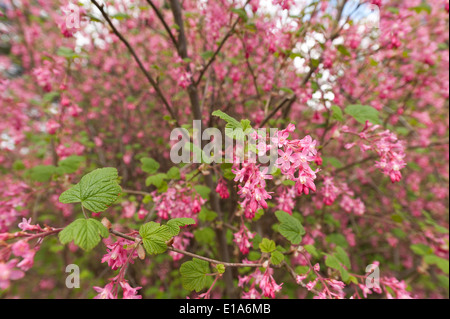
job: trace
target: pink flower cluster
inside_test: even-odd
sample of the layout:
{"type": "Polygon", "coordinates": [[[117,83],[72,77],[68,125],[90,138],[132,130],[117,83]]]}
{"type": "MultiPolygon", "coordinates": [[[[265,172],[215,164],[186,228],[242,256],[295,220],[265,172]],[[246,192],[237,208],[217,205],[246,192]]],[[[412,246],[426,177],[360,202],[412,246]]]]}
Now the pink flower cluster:
{"type": "Polygon", "coordinates": [[[364,152],[371,150],[376,152],[380,158],[376,163],[375,167],[379,168],[385,175],[389,176],[393,183],[398,182],[402,179],[402,175],[400,171],[402,169],[408,164],[404,161],[405,155],[405,147],[403,141],[398,140],[397,136],[388,130],[385,130],[381,132],[374,132],[381,127],[378,125],[372,125],[371,123],[367,122],[363,130],[359,133],[353,132],[346,126],[342,127],[342,132],[354,134],[360,137],[360,141],[344,145],[346,149],[350,149],[358,144],[361,150],[364,152]]]}
{"type": "Polygon", "coordinates": [[[261,294],[265,297],[270,298],[275,298],[275,294],[281,290],[283,284],[279,285],[276,283],[273,277],[273,268],[267,268],[263,275],[259,269],[256,269],[252,274],[245,276],[240,276],[238,286],[244,290],[245,284],[250,284],[250,289],[242,294],[242,299],[261,299],[261,294]],[[261,291],[261,293],[255,288],[258,286],[261,291]]]}
{"type": "Polygon", "coordinates": [[[112,241],[111,237],[103,240],[107,248],[107,253],[103,257],[101,261],[102,263],[107,262],[109,267],[113,270],[117,270],[125,265],[129,262],[134,264],[134,260],[138,257],[137,251],[132,248],[134,242],[118,237],[118,240],[115,242],[112,241]],[[131,257],[129,256],[132,251],[134,253],[131,257]]]}
{"type": "Polygon", "coordinates": [[[247,227],[243,224],[242,223],[240,230],[236,233],[234,235],[234,240],[233,240],[238,246],[241,253],[245,255],[249,253],[250,248],[252,247],[252,243],[249,241],[254,238],[255,234],[249,231],[247,227]]]}
{"type": "Polygon", "coordinates": [[[285,130],[278,132],[278,135],[272,141],[277,144],[279,148],[278,153],[280,157],[275,164],[280,168],[282,174],[286,176],[288,179],[296,182],[295,186],[297,190],[297,195],[305,194],[309,194],[310,190],[314,192],[316,191],[316,187],[314,183],[318,170],[313,171],[309,165],[309,163],[315,161],[317,154],[316,146],[318,142],[307,136],[300,140],[288,140],[289,136],[295,129],[295,125],[291,124],[285,130]]]}
{"type": "Polygon", "coordinates": [[[268,206],[266,200],[272,198],[270,194],[266,190],[266,180],[272,179],[274,177],[267,174],[268,168],[266,168],[261,171],[260,166],[253,163],[243,163],[239,169],[239,164],[234,164],[232,171],[236,176],[234,181],[238,181],[245,186],[239,185],[238,193],[243,200],[240,204],[244,211],[245,217],[249,219],[253,219],[257,210],[261,208],[266,209],[268,206]]]}
{"type": "MultiPolygon", "coordinates": [[[[101,287],[95,286],[93,288],[98,294],[94,299],[118,299],[118,294],[115,283],[114,281],[110,281],[105,287],[101,287]]],[[[139,290],[143,287],[132,288],[126,280],[121,280],[119,284],[123,291],[123,299],[142,299],[142,295],[137,295],[137,290],[139,290]]]]}
{"type": "Polygon", "coordinates": [[[220,179],[216,188],[216,191],[222,199],[228,199],[230,195],[226,181],[224,179],[220,179]]]}
{"type": "MultiPolygon", "coordinates": [[[[12,280],[17,280],[23,278],[26,272],[33,267],[35,255],[40,248],[41,238],[38,243],[38,244],[31,248],[28,241],[32,238],[30,234],[30,238],[21,239],[12,244],[6,244],[0,251],[0,289],[6,289],[9,287],[12,280]],[[18,258],[9,259],[13,255],[18,258]],[[22,260],[17,259],[22,257],[22,260]]],[[[24,232],[29,231],[44,232],[48,229],[43,229],[38,225],[31,225],[31,219],[27,220],[23,217],[23,221],[17,226],[24,232]]],[[[18,233],[0,233],[0,241],[4,241],[18,237],[24,236],[24,233],[20,232],[18,233]]]]}
{"type": "Polygon", "coordinates": [[[201,210],[202,205],[206,202],[202,197],[190,188],[182,188],[180,189],[171,187],[164,193],[159,195],[156,191],[153,193],[157,214],[160,218],[166,220],[170,218],[192,218],[197,221],[197,215],[201,210]]]}

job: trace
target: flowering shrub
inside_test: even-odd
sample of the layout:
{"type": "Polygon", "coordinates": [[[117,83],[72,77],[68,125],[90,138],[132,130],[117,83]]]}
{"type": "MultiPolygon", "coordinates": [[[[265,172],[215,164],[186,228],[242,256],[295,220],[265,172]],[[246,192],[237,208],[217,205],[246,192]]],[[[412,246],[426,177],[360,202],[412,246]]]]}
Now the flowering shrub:
{"type": "Polygon", "coordinates": [[[84,0],[73,4],[66,0],[0,0],[0,297],[127,298],[322,298],[449,298],[448,178],[449,78],[448,0],[402,1],[212,0],[208,1],[186,0],[84,0]],[[183,145],[202,160],[176,164],[171,159],[173,129],[193,137],[199,133],[193,121],[228,134],[235,130],[236,146],[208,150],[204,142],[183,145]],[[68,265],[79,267],[79,290],[66,284],[68,265]],[[276,154],[274,165],[267,165],[249,155],[276,154]],[[232,162],[208,161],[232,152],[232,162]],[[278,129],[275,135],[265,136],[260,129],[278,129]]]}

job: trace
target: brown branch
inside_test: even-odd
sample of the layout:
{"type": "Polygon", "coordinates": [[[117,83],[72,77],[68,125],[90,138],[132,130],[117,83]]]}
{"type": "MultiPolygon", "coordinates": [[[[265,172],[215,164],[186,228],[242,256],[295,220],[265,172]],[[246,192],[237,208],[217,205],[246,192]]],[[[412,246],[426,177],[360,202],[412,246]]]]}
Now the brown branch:
{"type": "Polygon", "coordinates": [[[296,96],[295,95],[290,97],[285,97],[271,113],[267,115],[265,119],[263,120],[259,126],[260,128],[264,126],[281,108],[289,102],[288,106],[289,105],[291,105],[295,100],[296,96]]]}
{"type": "Polygon", "coordinates": [[[114,25],[106,12],[105,12],[103,3],[101,5],[95,0],[90,1],[98,8],[110,27],[114,33],[125,45],[135,60],[144,75],[155,90],[158,95],[168,111],[172,117],[175,121],[177,126],[181,128],[181,126],[174,111],[162,92],[157,83],[145,68],[142,62],[131,45],[130,44],[117,29],[114,25]]]}
{"type": "MultiPolygon", "coordinates": [[[[168,250],[174,252],[187,256],[195,258],[209,262],[216,265],[222,264],[226,267],[246,267],[255,268],[264,267],[264,264],[260,263],[254,264],[236,263],[232,263],[220,261],[202,256],[197,254],[182,250],[172,247],[167,247],[168,250]]],[[[127,235],[113,229],[109,229],[110,233],[128,240],[135,242],[137,238],[139,240],[141,239],[140,238],[127,235]]]]}
{"type": "MultiPolygon", "coordinates": [[[[201,71],[199,76],[198,77],[197,81],[195,81],[195,85],[198,86],[203,77],[205,73],[211,65],[215,60],[217,56],[220,52],[226,42],[231,36],[234,32],[235,29],[241,18],[239,17],[238,17],[230,29],[222,40],[219,46],[216,50],[213,55],[205,66],[201,71]]],[[[245,8],[250,1],[251,0],[247,0],[243,7],[245,10],[245,8]]]]}
{"type": "Polygon", "coordinates": [[[178,48],[178,44],[177,41],[170,28],[167,24],[161,12],[156,6],[153,2],[152,0],[146,0],[148,4],[152,7],[156,14],[159,19],[163,25],[165,29],[169,35],[174,45],[178,48]]]}

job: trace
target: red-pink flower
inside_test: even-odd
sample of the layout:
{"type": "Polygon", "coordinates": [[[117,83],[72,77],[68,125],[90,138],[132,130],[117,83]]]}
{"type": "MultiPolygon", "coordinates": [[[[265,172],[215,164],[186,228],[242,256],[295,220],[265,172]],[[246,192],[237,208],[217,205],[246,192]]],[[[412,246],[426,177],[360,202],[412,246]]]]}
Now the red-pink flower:
{"type": "Polygon", "coordinates": [[[262,291],[264,296],[270,298],[275,298],[275,294],[281,290],[283,284],[279,285],[277,284],[272,276],[273,270],[269,267],[264,274],[260,282],[259,287],[260,287],[262,291]]]}

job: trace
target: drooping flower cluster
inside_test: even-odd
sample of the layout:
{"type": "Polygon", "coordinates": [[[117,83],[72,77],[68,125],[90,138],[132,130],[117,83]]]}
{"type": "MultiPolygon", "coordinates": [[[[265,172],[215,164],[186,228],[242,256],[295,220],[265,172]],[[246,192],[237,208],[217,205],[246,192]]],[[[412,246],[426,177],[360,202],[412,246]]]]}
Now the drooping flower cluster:
{"type": "Polygon", "coordinates": [[[129,263],[133,264],[135,259],[138,257],[138,253],[133,247],[134,242],[118,237],[117,241],[113,242],[112,237],[103,240],[107,248],[107,253],[103,257],[101,261],[102,263],[107,262],[109,267],[113,270],[117,270],[125,265],[129,262],[129,263]],[[133,254],[129,256],[132,252],[133,254]]]}
{"type": "Polygon", "coordinates": [[[292,187],[283,187],[279,193],[278,192],[277,203],[277,209],[280,210],[284,211],[290,214],[292,214],[294,207],[295,207],[296,189],[292,187]]]}
{"type": "Polygon", "coordinates": [[[202,205],[206,202],[200,195],[190,188],[179,188],[171,187],[166,192],[158,195],[157,191],[153,193],[156,206],[157,215],[162,219],[166,220],[170,218],[192,218],[197,221],[197,215],[201,210],[202,205]]]}
{"type": "Polygon", "coordinates": [[[294,181],[296,190],[298,195],[304,194],[308,195],[310,191],[316,192],[316,187],[314,183],[318,170],[313,171],[309,165],[310,162],[314,162],[317,154],[317,141],[313,140],[310,135],[300,140],[296,139],[292,140],[288,139],[290,135],[295,129],[295,125],[291,124],[286,129],[277,133],[277,137],[274,137],[272,141],[277,144],[280,149],[278,151],[279,156],[280,156],[276,162],[277,167],[280,168],[282,174],[286,176],[290,180],[294,181]]]}
{"type": "Polygon", "coordinates": [[[228,199],[230,195],[229,192],[226,181],[223,179],[221,179],[218,183],[216,189],[216,191],[222,199],[228,199]]]}
{"type": "Polygon", "coordinates": [[[248,254],[251,247],[252,247],[252,243],[249,241],[254,238],[255,234],[249,231],[247,227],[243,224],[242,223],[240,230],[236,233],[234,235],[234,239],[233,241],[238,245],[239,249],[242,254],[246,255],[248,254]]]}
{"type": "Polygon", "coordinates": [[[363,130],[358,133],[354,132],[346,126],[342,127],[342,132],[350,133],[360,137],[360,141],[351,143],[345,145],[346,149],[350,149],[356,145],[360,147],[361,151],[365,152],[371,150],[377,153],[380,158],[376,163],[375,167],[379,168],[385,175],[389,176],[393,183],[401,181],[402,175],[400,171],[406,166],[406,162],[404,160],[405,156],[405,149],[404,142],[400,141],[395,134],[387,130],[376,132],[380,127],[379,125],[374,125],[369,122],[367,122],[363,130]]]}
{"type": "Polygon", "coordinates": [[[270,180],[274,177],[267,174],[268,168],[266,168],[261,171],[259,165],[252,163],[242,163],[239,168],[239,164],[234,164],[232,172],[236,175],[234,180],[244,185],[239,185],[239,189],[238,193],[243,200],[240,204],[244,211],[245,217],[249,219],[254,218],[256,211],[261,208],[265,209],[269,206],[265,200],[273,198],[266,190],[266,180],[270,180]]]}
{"type": "Polygon", "coordinates": [[[279,285],[276,283],[273,277],[273,268],[267,268],[263,275],[259,269],[257,269],[249,275],[239,277],[239,282],[238,286],[244,289],[246,284],[250,284],[249,290],[243,293],[242,298],[245,299],[261,299],[261,293],[264,297],[271,298],[275,298],[275,294],[280,291],[281,291],[283,284],[279,285]],[[256,288],[257,286],[261,291],[260,293],[256,288]]]}
{"type": "MultiPolygon", "coordinates": [[[[103,287],[94,286],[93,289],[99,294],[93,298],[95,299],[118,299],[118,293],[117,284],[113,281],[117,278],[115,278],[103,287]]],[[[118,283],[123,291],[123,299],[142,299],[142,296],[137,294],[139,290],[143,287],[138,287],[134,288],[129,285],[128,281],[123,280],[118,283]]]]}

